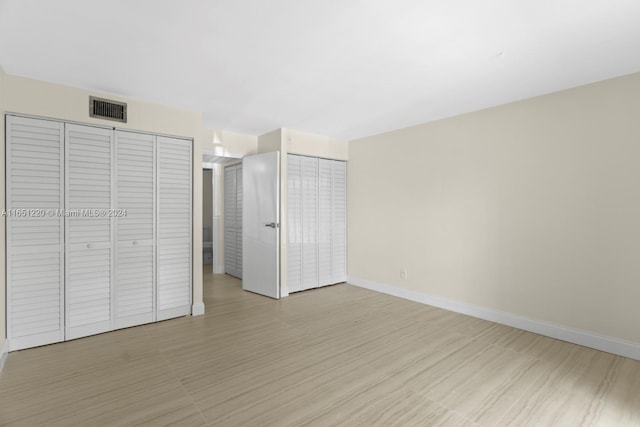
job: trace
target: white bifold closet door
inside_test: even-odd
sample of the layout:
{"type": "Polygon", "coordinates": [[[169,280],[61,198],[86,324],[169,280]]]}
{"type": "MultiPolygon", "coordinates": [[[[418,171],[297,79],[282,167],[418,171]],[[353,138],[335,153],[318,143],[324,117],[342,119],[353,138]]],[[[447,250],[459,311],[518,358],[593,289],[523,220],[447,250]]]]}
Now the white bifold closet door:
{"type": "Polygon", "coordinates": [[[7,332],[11,351],[76,338],[121,328],[191,314],[192,299],[192,141],[103,128],[36,119],[6,116],[6,128],[7,288],[7,332]]]}
{"type": "Polygon", "coordinates": [[[115,204],[115,194],[113,190],[114,164],[113,160],[114,144],[113,131],[109,129],[67,124],[65,142],[66,173],[65,178],[66,218],[65,229],[66,237],[65,241],[66,249],[65,264],[66,276],[65,287],[66,339],[72,339],[111,330],[113,277],[114,261],[113,232],[114,218],[107,213],[115,204]]]}
{"type": "Polygon", "coordinates": [[[116,131],[116,183],[118,212],[127,213],[116,217],[116,277],[114,291],[115,314],[114,318],[115,328],[122,328],[155,321],[155,204],[155,159],[156,137],[152,135],[121,131],[116,131]]]}
{"type": "Polygon", "coordinates": [[[64,218],[58,215],[64,207],[64,124],[42,120],[6,116],[6,208],[8,212],[6,219],[6,236],[7,252],[6,257],[7,297],[7,335],[11,351],[62,341],[64,336],[64,218]]]}
{"type": "Polygon", "coordinates": [[[242,164],[225,167],[224,174],[224,223],[225,273],[238,278],[242,278],[242,164]]]}
{"type": "Polygon", "coordinates": [[[287,279],[289,293],[346,281],[346,162],[296,155],[287,155],[287,279]]]}
{"type": "Polygon", "coordinates": [[[191,261],[192,253],[191,221],[192,215],[192,141],[157,136],[157,183],[158,187],[157,260],[157,321],[190,314],[192,301],[191,291],[192,287],[191,261]]]}

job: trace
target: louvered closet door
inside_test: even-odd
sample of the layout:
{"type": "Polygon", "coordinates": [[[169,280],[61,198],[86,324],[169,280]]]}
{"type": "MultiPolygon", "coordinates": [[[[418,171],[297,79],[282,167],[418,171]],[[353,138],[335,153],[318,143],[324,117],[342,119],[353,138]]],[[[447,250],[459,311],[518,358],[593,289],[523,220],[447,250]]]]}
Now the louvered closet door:
{"type": "Polygon", "coordinates": [[[318,158],[302,157],[302,235],[303,239],[302,250],[302,290],[318,287],[318,182],[318,158]]]}
{"type": "Polygon", "coordinates": [[[224,174],[224,225],[225,273],[237,277],[238,275],[238,240],[236,222],[237,222],[236,183],[237,174],[236,171],[236,166],[226,166],[224,174]]]}
{"type": "Polygon", "coordinates": [[[113,218],[106,213],[114,206],[113,177],[113,130],[92,127],[67,124],[65,144],[66,170],[66,189],[65,193],[67,214],[66,219],[66,278],[65,282],[66,314],[66,340],[112,330],[113,238],[113,218]]]}
{"type": "Polygon", "coordinates": [[[225,166],[224,203],[224,221],[225,273],[238,278],[242,278],[242,165],[225,166]]]}
{"type": "Polygon", "coordinates": [[[331,275],[332,271],[332,206],[332,160],[323,159],[319,159],[318,182],[318,274],[319,287],[332,284],[332,279],[331,275]]]}
{"type": "Polygon", "coordinates": [[[243,189],[242,185],[242,165],[236,165],[236,187],[235,191],[236,195],[235,202],[236,200],[236,212],[235,227],[236,231],[235,235],[236,239],[236,277],[242,279],[243,260],[242,253],[243,255],[242,242],[242,193],[243,189]]]}
{"type": "Polygon", "coordinates": [[[225,274],[236,275],[236,264],[237,242],[235,231],[235,223],[236,219],[235,212],[235,183],[236,175],[234,167],[226,167],[224,174],[224,242],[225,274]]]}
{"type": "Polygon", "coordinates": [[[289,292],[296,292],[302,290],[302,187],[302,157],[295,155],[288,155],[287,158],[287,283],[289,292]]]}
{"type": "Polygon", "coordinates": [[[155,235],[155,136],[121,131],[116,131],[116,189],[118,210],[126,211],[126,215],[116,217],[116,259],[114,295],[115,318],[114,323],[115,328],[122,328],[154,321],[155,315],[155,261],[154,253],[155,235]]]}
{"type": "Polygon", "coordinates": [[[64,128],[63,123],[7,116],[6,121],[6,207],[10,215],[6,217],[7,243],[7,332],[11,351],[61,341],[64,337],[64,274],[63,265],[64,219],[56,215],[64,206],[63,183],[64,158],[63,154],[64,128]]]}
{"type": "Polygon", "coordinates": [[[157,136],[158,215],[157,244],[157,320],[161,320],[191,314],[192,264],[192,226],[191,222],[192,202],[192,164],[192,141],[157,136]]]}
{"type": "Polygon", "coordinates": [[[347,244],[347,202],[346,198],[347,186],[347,166],[346,162],[340,161],[331,161],[331,202],[332,206],[331,225],[331,284],[338,283],[347,281],[347,260],[346,256],[347,244]]]}

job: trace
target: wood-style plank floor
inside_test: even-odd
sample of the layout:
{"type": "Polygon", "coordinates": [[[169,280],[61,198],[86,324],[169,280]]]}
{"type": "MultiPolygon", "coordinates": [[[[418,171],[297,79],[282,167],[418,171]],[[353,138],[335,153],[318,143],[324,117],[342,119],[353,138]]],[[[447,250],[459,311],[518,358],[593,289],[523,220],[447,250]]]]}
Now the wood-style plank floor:
{"type": "Polygon", "coordinates": [[[242,291],[239,281],[228,276],[205,274],[206,315],[176,319],[10,354],[0,378],[0,426],[123,426],[127,425],[220,426],[622,426],[640,426],[640,362],[346,285],[340,285],[294,294],[280,302],[242,291]]]}

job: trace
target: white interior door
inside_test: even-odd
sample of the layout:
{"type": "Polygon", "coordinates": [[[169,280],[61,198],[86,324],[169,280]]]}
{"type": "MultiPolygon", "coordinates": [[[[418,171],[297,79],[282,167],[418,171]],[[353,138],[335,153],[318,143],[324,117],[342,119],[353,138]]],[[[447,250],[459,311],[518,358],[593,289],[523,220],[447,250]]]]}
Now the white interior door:
{"type": "Polygon", "coordinates": [[[278,299],[280,295],[279,270],[279,195],[280,175],[279,152],[271,152],[243,157],[243,209],[243,289],[259,294],[278,299]]]}

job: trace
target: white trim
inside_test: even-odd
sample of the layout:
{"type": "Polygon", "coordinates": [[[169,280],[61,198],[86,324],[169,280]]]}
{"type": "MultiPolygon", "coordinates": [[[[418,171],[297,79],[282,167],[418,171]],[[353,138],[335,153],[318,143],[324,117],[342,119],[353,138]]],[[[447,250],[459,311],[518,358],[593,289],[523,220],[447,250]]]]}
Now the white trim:
{"type": "Polygon", "coordinates": [[[205,306],[203,302],[197,302],[192,305],[192,316],[197,316],[204,315],[205,313],[205,306]]]}
{"type": "Polygon", "coordinates": [[[9,351],[9,342],[8,338],[4,340],[4,344],[0,348],[0,373],[1,373],[8,355],[9,351]]]}
{"type": "Polygon", "coordinates": [[[478,318],[558,339],[633,359],[640,360],[640,343],[626,341],[544,321],[475,305],[421,292],[409,290],[356,277],[348,276],[348,283],[357,286],[390,295],[478,318]]]}

